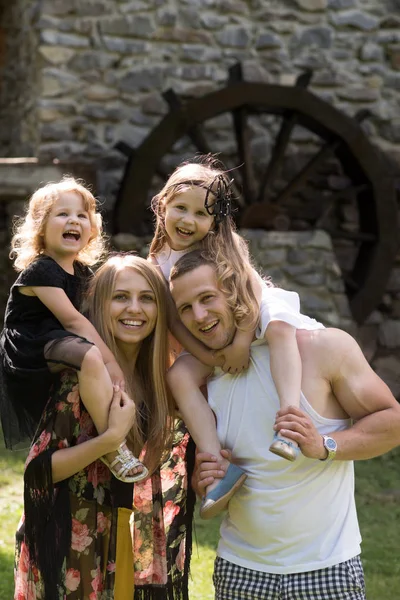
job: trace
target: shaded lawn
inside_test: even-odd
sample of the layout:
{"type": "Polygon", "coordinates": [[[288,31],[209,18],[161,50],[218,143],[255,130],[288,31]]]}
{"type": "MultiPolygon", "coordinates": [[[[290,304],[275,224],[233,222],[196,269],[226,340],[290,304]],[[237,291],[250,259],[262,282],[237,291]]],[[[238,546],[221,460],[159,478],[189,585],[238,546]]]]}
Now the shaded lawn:
{"type": "MultiPolygon", "coordinates": [[[[363,552],[362,556],[366,574],[368,600],[394,600],[400,596],[400,450],[398,449],[386,455],[372,460],[356,463],[356,493],[360,524],[363,537],[363,552]]],[[[22,477],[25,452],[12,453],[5,450],[1,444],[0,452],[0,600],[11,600],[13,596],[14,533],[22,511],[22,477]]],[[[196,518],[195,529],[195,542],[193,550],[192,575],[190,586],[191,600],[213,600],[212,571],[218,535],[219,519],[204,522],[196,518]]]]}

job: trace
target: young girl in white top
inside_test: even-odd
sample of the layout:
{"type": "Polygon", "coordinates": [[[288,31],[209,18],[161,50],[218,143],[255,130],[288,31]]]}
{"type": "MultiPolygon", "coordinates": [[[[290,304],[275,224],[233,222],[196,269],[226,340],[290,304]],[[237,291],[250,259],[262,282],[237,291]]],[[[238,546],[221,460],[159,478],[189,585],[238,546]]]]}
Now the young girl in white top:
{"type": "MultiPolygon", "coordinates": [[[[36,191],[30,199],[25,217],[20,222],[13,237],[11,256],[19,275],[10,292],[0,344],[1,354],[1,370],[0,411],[5,440],[8,447],[34,435],[48,397],[56,373],[67,367],[77,369],[82,400],[99,433],[106,431],[111,400],[106,394],[110,377],[114,384],[124,385],[124,376],[113,355],[89,321],[79,312],[82,296],[92,273],[89,267],[98,261],[104,251],[101,216],[96,211],[96,199],[86,187],[70,176],[57,183],[48,184],[36,191]]],[[[127,482],[137,481],[147,476],[147,469],[132,455],[125,442],[115,451],[101,458],[118,479],[127,482]]]]}
{"type": "MultiPolygon", "coordinates": [[[[236,294],[249,300],[246,304],[255,308],[252,314],[241,314],[236,304],[232,303],[237,332],[231,344],[215,354],[194,338],[181,322],[177,313],[170,320],[170,330],[184,348],[205,364],[220,365],[225,372],[236,374],[249,365],[250,346],[256,329],[261,302],[268,307],[270,318],[265,337],[270,349],[271,371],[282,408],[292,405],[299,407],[302,367],[296,340],[296,328],[311,329],[321,328],[322,325],[300,313],[298,294],[275,288],[259,276],[252,266],[246,243],[235,231],[231,215],[231,182],[221,164],[216,160],[207,158],[203,163],[193,162],[185,163],[176,169],[160,192],[153,200],[153,207],[156,217],[156,231],[150,247],[150,260],[158,265],[167,281],[172,267],[183,254],[199,247],[215,258],[218,265],[218,279],[226,281],[234,299],[236,294]]],[[[169,381],[180,412],[199,450],[212,453],[223,462],[213,414],[203,396],[193,383],[191,372],[183,373],[178,361],[169,373],[169,381]]],[[[209,487],[200,512],[202,518],[209,518],[224,508],[236,489],[242,484],[246,477],[241,469],[230,464],[226,477],[209,487]]],[[[298,449],[296,444],[280,435],[275,434],[269,450],[290,461],[296,460],[298,449]]]]}

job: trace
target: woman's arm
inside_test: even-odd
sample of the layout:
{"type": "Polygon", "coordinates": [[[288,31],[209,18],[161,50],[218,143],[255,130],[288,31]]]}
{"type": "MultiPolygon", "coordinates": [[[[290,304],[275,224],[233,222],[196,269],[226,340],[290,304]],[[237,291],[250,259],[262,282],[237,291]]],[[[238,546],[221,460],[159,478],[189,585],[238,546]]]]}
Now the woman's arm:
{"type": "Polygon", "coordinates": [[[64,448],[55,451],[52,455],[52,468],[53,482],[56,483],[70,477],[104,455],[117,449],[120,444],[124,441],[130,429],[130,425],[134,417],[136,409],[134,401],[124,392],[120,390],[118,386],[115,386],[109,415],[108,428],[104,433],[92,439],[68,448],[64,448]]]}

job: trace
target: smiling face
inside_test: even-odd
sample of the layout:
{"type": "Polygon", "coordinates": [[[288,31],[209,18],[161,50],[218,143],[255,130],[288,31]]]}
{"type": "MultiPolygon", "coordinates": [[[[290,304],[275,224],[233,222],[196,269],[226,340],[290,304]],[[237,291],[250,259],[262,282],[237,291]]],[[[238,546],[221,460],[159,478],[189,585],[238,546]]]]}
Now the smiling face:
{"type": "Polygon", "coordinates": [[[88,244],[92,233],[92,226],[89,213],[85,208],[83,199],[80,194],[73,192],[62,192],[55,201],[48,215],[43,231],[45,251],[51,257],[58,262],[70,258],[72,261],[78,253],[88,244]]]}
{"type": "Polygon", "coordinates": [[[202,265],[173,280],[170,285],[171,293],[176,305],[181,320],[193,335],[211,349],[216,350],[221,349],[230,344],[233,339],[236,329],[232,312],[223,293],[219,288],[214,268],[209,265],[202,265]]]}
{"type": "Polygon", "coordinates": [[[116,341],[118,347],[128,355],[131,346],[139,344],[152,333],[156,325],[158,312],[155,294],[147,279],[131,268],[127,267],[118,272],[112,294],[110,305],[110,314],[111,332],[116,341]]]}
{"type": "Polygon", "coordinates": [[[175,196],[165,207],[165,229],[169,239],[169,243],[172,249],[177,250],[183,250],[195,244],[203,239],[214,225],[214,218],[208,214],[204,206],[206,190],[198,186],[194,186],[175,196]]]}

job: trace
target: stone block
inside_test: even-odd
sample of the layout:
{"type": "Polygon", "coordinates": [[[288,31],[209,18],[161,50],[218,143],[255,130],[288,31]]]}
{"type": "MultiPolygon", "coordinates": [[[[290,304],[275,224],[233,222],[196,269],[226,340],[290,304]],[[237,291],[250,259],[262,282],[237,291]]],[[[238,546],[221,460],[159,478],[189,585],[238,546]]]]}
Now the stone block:
{"type": "Polygon", "coordinates": [[[249,9],[248,2],[244,2],[239,0],[220,0],[220,10],[224,13],[231,13],[243,15],[247,15],[249,13],[249,9]]]}
{"type": "Polygon", "coordinates": [[[328,5],[328,0],[295,0],[296,4],[302,9],[308,11],[322,11],[326,9],[328,5]]]}
{"type": "Polygon", "coordinates": [[[59,121],[42,124],[40,128],[39,133],[41,140],[48,142],[49,141],[67,141],[73,139],[73,134],[69,123],[63,123],[59,121]]]}
{"type": "Polygon", "coordinates": [[[366,42],[362,47],[360,51],[360,56],[361,60],[366,61],[377,61],[379,62],[383,60],[384,56],[382,47],[375,43],[371,42],[366,42]]]}
{"type": "Polygon", "coordinates": [[[357,0],[328,0],[328,7],[329,9],[340,10],[352,8],[356,6],[357,6],[357,0]]]}
{"type": "Polygon", "coordinates": [[[380,95],[378,90],[373,88],[365,88],[357,87],[359,88],[345,87],[341,87],[337,92],[338,96],[342,99],[349,101],[358,103],[363,102],[373,102],[379,99],[380,95]]]}
{"type": "Polygon", "coordinates": [[[208,30],[218,30],[226,26],[229,22],[229,17],[212,14],[205,14],[201,15],[199,24],[208,30]]]}
{"type": "Polygon", "coordinates": [[[70,59],[74,56],[76,51],[70,48],[59,46],[51,46],[43,45],[38,48],[40,53],[48,63],[55,65],[67,64],[70,59]]]}
{"type": "Polygon", "coordinates": [[[41,72],[43,73],[42,82],[42,93],[43,97],[54,97],[76,91],[81,85],[81,81],[76,76],[64,71],[52,68],[46,68],[41,72]]]}
{"type": "Polygon", "coordinates": [[[117,54],[111,54],[106,52],[102,52],[98,50],[88,50],[75,55],[69,64],[69,68],[74,71],[80,72],[84,72],[92,70],[98,70],[102,71],[107,70],[115,66],[119,58],[117,54]]]}
{"type": "Polygon", "coordinates": [[[45,14],[61,16],[65,16],[74,13],[76,10],[77,4],[77,0],[42,0],[41,7],[41,11],[45,14]]]}
{"type": "Polygon", "coordinates": [[[282,48],[282,41],[277,35],[272,32],[267,31],[263,30],[259,35],[255,43],[255,47],[259,50],[267,49],[272,48],[282,48]]]}
{"type": "Polygon", "coordinates": [[[122,76],[119,80],[116,80],[116,85],[121,91],[131,93],[136,93],[140,90],[146,90],[161,89],[164,85],[164,78],[165,68],[153,66],[151,67],[138,67],[122,76]]]}
{"type": "Polygon", "coordinates": [[[221,60],[222,52],[219,48],[215,48],[202,45],[198,44],[181,44],[181,55],[183,60],[186,60],[200,63],[205,62],[216,61],[221,60]]]}
{"type": "Polygon", "coordinates": [[[150,50],[150,45],[145,42],[132,40],[128,38],[124,38],[107,36],[103,36],[102,41],[106,49],[112,52],[117,52],[122,54],[133,55],[142,55],[147,54],[150,50]]]}
{"type": "Polygon", "coordinates": [[[301,294],[302,304],[302,310],[305,314],[314,316],[316,313],[320,314],[325,312],[329,312],[335,309],[331,296],[322,292],[316,292],[309,290],[303,289],[301,294]]]}
{"type": "Polygon", "coordinates": [[[247,48],[251,40],[251,34],[248,29],[242,26],[230,26],[221,32],[216,34],[216,38],[222,46],[225,46],[239,48],[247,48]]]}
{"type": "MultiPolygon", "coordinates": [[[[150,0],[132,0],[134,1],[123,2],[119,2],[118,8],[121,12],[125,14],[139,12],[149,10],[150,0]]],[[[164,0],[158,2],[153,2],[155,7],[160,6],[164,4],[164,0]]]]}
{"type": "Polygon", "coordinates": [[[90,119],[99,120],[104,120],[108,121],[119,122],[123,121],[129,117],[129,110],[124,106],[119,103],[110,104],[108,105],[101,103],[85,103],[82,109],[82,114],[90,119]]]}
{"type": "Polygon", "coordinates": [[[310,27],[298,33],[293,36],[290,43],[292,50],[296,51],[303,48],[312,47],[316,47],[324,49],[328,49],[332,47],[333,31],[330,27],[321,26],[319,27],[310,27]]]}
{"type": "Polygon", "coordinates": [[[298,243],[299,247],[303,247],[323,249],[330,251],[332,251],[332,242],[330,236],[324,231],[320,230],[316,230],[311,232],[300,232],[296,234],[298,237],[298,243]]]}
{"type": "Polygon", "coordinates": [[[156,30],[152,36],[153,40],[159,41],[183,43],[202,43],[210,45],[214,45],[214,38],[208,31],[196,30],[179,27],[169,28],[161,27],[156,30]]]}
{"type": "Polygon", "coordinates": [[[164,115],[167,111],[167,105],[165,101],[157,91],[148,95],[143,98],[141,104],[142,110],[146,113],[152,115],[164,115]]]}
{"type": "Polygon", "coordinates": [[[157,13],[158,21],[159,24],[163,26],[173,26],[176,24],[177,20],[177,14],[176,10],[168,7],[165,8],[157,13]]]}
{"type": "Polygon", "coordinates": [[[47,44],[53,46],[62,46],[74,48],[84,48],[89,47],[90,43],[89,38],[82,35],[78,35],[69,33],[62,33],[58,31],[49,29],[44,30],[40,31],[39,39],[42,44],[47,44]]]}
{"type": "Polygon", "coordinates": [[[135,36],[141,38],[150,38],[154,33],[156,28],[155,27],[153,18],[149,15],[129,15],[125,16],[114,16],[103,19],[99,22],[100,32],[106,35],[127,36],[135,36]]]}
{"type": "Polygon", "coordinates": [[[350,27],[364,31],[371,31],[379,27],[379,20],[371,15],[357,10],[334,14],[331,15],[331,20],[333,24],[337,27],[350,27]]]}
{"type": "Polygon", "coordinates": [[[89,100],[93,101],[106,101],[114,99],[118,96],[118,92],[114,88],[105,86],[100,84],[95,84],[85,89],[83,93],[84,97],[89,100]]]}

